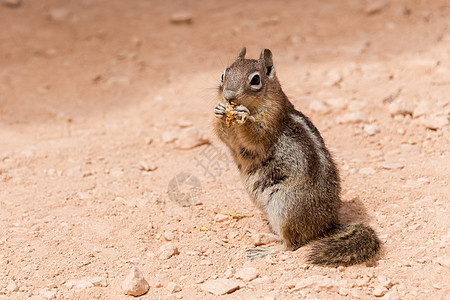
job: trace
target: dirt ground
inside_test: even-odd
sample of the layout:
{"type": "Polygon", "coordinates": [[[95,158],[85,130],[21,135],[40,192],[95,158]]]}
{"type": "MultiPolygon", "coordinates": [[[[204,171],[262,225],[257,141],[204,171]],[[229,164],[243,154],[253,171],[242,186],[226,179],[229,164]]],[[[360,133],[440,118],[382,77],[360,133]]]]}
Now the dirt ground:
{"type": "Polygon", "coordinates": [[[248,299],[342,299],[346,298],[421,299],[445,299],[450,293],[450,214],[449,210],[450,178],[450,5],[448,0],[382,1],[218,1],[22,0],[1,0],[0,13],[0,299],[129,299],[120,288],[134,264],[140,269],[151,287],[143,299],[243,298],[248,299]],[[380,234],[385,254],[374,266],[359,265],[346,268],[326,268],[305,264],[304,256],[308,247],[252,261],[247,260],[244,250],[271,239],[266,220],[249,200],[230,156],[212,131],[213,109],[217,101],[216,91],[223,69],[231,63],[244,44],[249,57],[258,57],[262,48],[270,48],[274,54],[275,67],[284,90],[296,107],[311,118],[334,154],[343,178],[342,222],[366,222],[380,234]],[[205,283],[228,277],[239,289],[219,297],[204,290],[205,283]],[[169,258],[172,245],[178,249],[169,258]]]}

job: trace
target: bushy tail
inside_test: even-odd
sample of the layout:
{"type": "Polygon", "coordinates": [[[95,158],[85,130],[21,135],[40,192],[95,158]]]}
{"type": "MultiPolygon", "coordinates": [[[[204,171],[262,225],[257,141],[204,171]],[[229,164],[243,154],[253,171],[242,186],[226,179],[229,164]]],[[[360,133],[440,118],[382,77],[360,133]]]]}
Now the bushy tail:
{"type": "Polygon", "coordinates": [[[381,249],[381,244],[374,230],[367,226],[360,224],[352,224],[348,225],[338,225],[337,228],[325,237],[312,243],[312,247],[308,259],[309,263],[330,266],[348,266],[365,262],[372,262],[377,259],[381,249]]]}

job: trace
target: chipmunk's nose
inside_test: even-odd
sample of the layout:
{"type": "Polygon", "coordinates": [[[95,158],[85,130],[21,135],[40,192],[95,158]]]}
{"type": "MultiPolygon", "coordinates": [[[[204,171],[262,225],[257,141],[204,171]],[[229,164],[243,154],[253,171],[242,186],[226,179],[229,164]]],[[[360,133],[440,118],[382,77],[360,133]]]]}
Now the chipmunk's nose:
{"type": "Polygon", "coordinates": [[[223,92],[223,97],[226,101],[230,102],[236,98],[236,92],[232,90],[228,90],[228,89],[223,92]]]}

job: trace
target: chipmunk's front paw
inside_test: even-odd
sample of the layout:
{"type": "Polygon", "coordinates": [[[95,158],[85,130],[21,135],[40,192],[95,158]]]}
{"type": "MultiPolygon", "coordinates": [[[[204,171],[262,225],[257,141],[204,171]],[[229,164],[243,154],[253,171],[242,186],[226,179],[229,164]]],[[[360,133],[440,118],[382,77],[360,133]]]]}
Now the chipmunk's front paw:
{"type": "Polygon", "coordinates": [[[231,111],[231,114],[236,123],[240,125],[244,124],[247,120],[251,120],[254,121],[254,117],[250,115],[250,111],[244,106],[241,105],[236,107],[231,111]]]}
{"type": "Polygon", "coordinates": [[[215,115],[217,118],[221,118],[226,116],[226,105],[220,102],[215,106],[214,111],[215,115]]]}

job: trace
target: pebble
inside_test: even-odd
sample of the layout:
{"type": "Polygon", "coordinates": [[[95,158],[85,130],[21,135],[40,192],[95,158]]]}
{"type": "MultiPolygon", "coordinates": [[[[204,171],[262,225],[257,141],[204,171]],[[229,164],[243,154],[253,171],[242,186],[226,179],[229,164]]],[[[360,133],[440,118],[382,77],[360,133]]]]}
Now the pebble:
{"type": "Polygon", "coordinates": [[[202,284],[201,289],[204,291],[211,293],[215,295],[223,295],[231,293],[239,289],[239,284],[231,279],[230,279],[221,278],[213,280],[209,280],[202,284]]]}
{"type": "Polygon", "coordinates": [[[380,284],[378,285],[376,285],[373,290],[373,295],[376,297],[381,297],[385,295],[388,291],[388,289],[387,288],[380,284]]]}
{"type": "Polygon", "coordinates": [[[309,105],[310,110],[315,111],[313,112],[323,113],[327,113],[331,111],[330,107],[329,107],[321,101],[317,100],[313,100],[309,105]]]}
{"type": "Polygon", "coordinates": [[[63,285],[67,287],[68,288],[73,289],[79,291],[77,290],[82,290],[88,288],[90,288],[94,286],[91,282],[84,280],[70,280],[63,285]]]}
{"type": "Polygon", "coordinates": [[[268,284],[273,283],[273,279],[268,276],[264,276],[260,278],[255,278],[255,279],[251,281],[251,283],[256,284],[268,284]]]}
{"type": "Polygon", "coordinates": [[[380,168],[390,170],[399,169],[403,169],[404,167],[404,165],[400,163],[394,163],[382,162],[384,163],[380,163],[379,166],[380,168]]]}
{"type": "Polygon", "coordinates": [[[182,290],[181,286],[176,283],[172,282],[169,282],[167,285],[166,289],[171,293],[176,293],[181,291],[182,290]]]}
{"type": "Polygon", "coordinates": [[[176,146],[181,149],[185,150],[190,149],[209,143],[209,141],[206,137],[202,129],[198,127],[194,126],[182,129],[181,133],[178,137],[178,139],[176,142],[176,146]]]}
{"type": "Polygon", "coordinates": [[[434,130],[441,129],[446,126],[449,125],[449,117],[444,115],[434,115],[423,118],[421,121],[424,126],[429,129],[434,130]]]}
{"type": "Polygon", "coordinates": [[[13,281],[11,282],[6,286],[6,290],[9,292],[17,292],[19,289],[18,285],[13,281]]]}
{"type": "Polygon", "coordinates": [[[222,222],[228,220],[229,220],[229,216],[222,214],[217,214],[214,219],[216,223],[217,222],[222,222]]]}
{"type": "Polygon", "coordinates": [[[330,87],[336,85],[338,85],[342,80],[343,79],[341,74],[340,74],[339,70],[335,69],[331,69],[327,74],[327,78],[325,82],[324,81],[323,86],[330,87]]]}
{"type": "Polygon", "coordinates": [[[383,297],[383,299],[390,300],[397,300],[402,299],[399,294],[396,290],[391,290],[393,291],[388,291],[383,297]]]}
{"type": "Polygon", "coordinates": [[[172,14],[170,18],[170,22],[173,24],[189,24],[193,23],[193,15],[191,12],[181,11],[182,12],[177,12],[172,14]]]}
{"type": "Polygon", "coordinates": [[[414,109],[412,105],[408,102],[400,98],[398,98],[388,105],[388,109],[391,116],[392,117],[394,117],[400,115],[402,116],[407,115],[412,115],[414,111],[414,109]]]}
{"type": "Polygon", "coordinates": [[[347,100],[344,98],[328,98],[330,99],[326,99],[325,102],[328,106],[335,108],[341,109],[345,109],[348,105],[347,100]]]}
{"type": "Polygon", "coordinates": [[[143,161],[139,161],[138,165],[140,170],[142,171],[149,172],[155,171],[158,167],[156,165],[152,164],[148,164],[147,162],[143,161]]]}
{"type": "Polygon", "coordinates": [[[367,15],[372,15],[377,14],[381,12],[389,5],[390,1],[386,0],[376,0],[374,1],[369,1],[367,6],[365,8],[365,10],[364,10],[367,15]]]}
{"type": "Polygon", "coordinates": [[[66,20],[69,16],[70,15],[70,11],[68,9],[64,8],[54,8],[49,11],[49,15],[51,20],[56,21],[62,21],[66,20]]]}
{"type": "Polygon", "coordinates": [[[375,124],[365,124],[364,127],[364,131],[370,136],[372,136],[380,132],[380,131],[379,127],[375,124]]]}
{"type": "Polygon", "coordinates": [[[372,167],[368,167],[366,168],[361,168],[359,171],[360,174],[367,175],[371,175],[376,173],[374,169],[372,167]]]}
{"type": "Polygon", "coordinates": [[[56,299],[56,291],[54,290],[43,290],[39,293],[46,299],[56,299]]]}
{"type": "Polygon", "coordinates": [[[134,265],[132,269],[130,272],[123,282],[122,285],[122,290],[124,294],[129,295],[136,296],[140,296],[148,292],[148,291],[150,287],[148,283],[145,279],[141,271],[135,266],[134,265]]]}
{"type": "Polygon", "coordinates": [[[163,234],[164,239],[168,241],[171,241],[175,239],[175,235],[174,233],[169,231],[165,231],[163,234]]]}
{"type": "Polygon", "coordinates": [[[337,124],[361,123],[366,122],[367,122],[367,118],[365,114],[362,112],[351,112],[340,116],[339,116],[335,119],[337,124]]]}
{"type": "Polygon", "coordinates": [[[175,255],[179,254],[178,248],[177,247],[174,243],[170,242],[161,246],[158,253],[159,259],[164,260],[166,260],[170,258],[175,255]]]}
{"type": "Polygon", "coordinates": [[[256,246],[268,244],[280,241],[279,237],[276,235],[269,233],[257,233],[251,236],[254,242],[255,247],[256,246]]]}
{"type": "Polygon", "coordinates": [[[200,265],[209,266],[213,265],[212,261],[208,259],[204,259],[206,260],[202,260],[200,263],[200,265]]]}
{"type": "Polygon", "coordinates": [[[429,114],[431,111],[431,109],[429,101],[426,101],[424,100],[420,102],[419,103],[414,109],[413,114],[413,118],[418,118],[425,115],[429,114]]]}
{"type": "Polygon", "coordinates": [[[255,279],[259,276],[259,272],[256,268],[252,267],[245,267],[238,271],[235,276],[236,278],[241,279],[246,282],[251,281],[255,279]]]}
{"type": "Polygon", "coordinates": [[[2,0],[2,4],[7,7],[13,8],[17,8],[21,6],[22,2],[21,0],[2,0]]]}
{"type": "Polygon", "coordinates": [[[176,132],[170,131],[165,131],[167,132],[163,132],[161,138],[162,142],[166,143],[167,144],[172,143],[177,139],[177,135],[176,132]]]}

